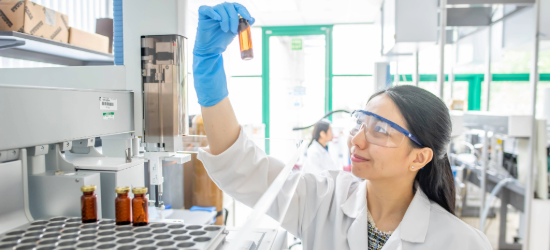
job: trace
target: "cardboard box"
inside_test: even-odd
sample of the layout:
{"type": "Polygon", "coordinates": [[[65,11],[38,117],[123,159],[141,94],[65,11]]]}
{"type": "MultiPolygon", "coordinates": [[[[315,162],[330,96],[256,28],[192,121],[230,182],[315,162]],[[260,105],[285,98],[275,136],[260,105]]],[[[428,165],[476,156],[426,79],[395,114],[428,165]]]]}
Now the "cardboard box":
{"type": "Polygon", "coordinates": [[[69,28],[68,23],[68,16],[27,0],[24,1],[4,0],[0,2],[0,31],[15,31],[66,43],[68,42],[68,32],[69,28]]]}
{"type": "Polygon", "coordinates": [[[465,101],[463,100],[456,99],[452,99],[449,104],[448,107],[450,110],[456,110],[465,111],[466,109],[465,101]]]}
{"type": "Polygon", "coordinates": [[[70,26],[69,33],[69,44],[105,53],[109,53],[109,38],[105,36],[97,34],[90,33],[71,27],[70,26]]]}
{"type": "Polygon", "coordinates": [[[98,18],[96,21],[96,33],[102,35],[107,36],[109,39],[109,53],[112,53],[113,37],[113,19],[109,18],[98,18]]]}

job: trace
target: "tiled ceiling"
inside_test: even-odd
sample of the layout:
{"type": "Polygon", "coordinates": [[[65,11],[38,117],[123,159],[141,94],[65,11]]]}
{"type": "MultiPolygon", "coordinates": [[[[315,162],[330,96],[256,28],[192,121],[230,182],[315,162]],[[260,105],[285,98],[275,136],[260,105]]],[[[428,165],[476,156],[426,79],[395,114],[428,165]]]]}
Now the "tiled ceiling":
{"type": "MultiPolygon", "coordinates": [[[[337,1],[333,0],[239,0],[238,2],[244,5],[257,20],[256,25],[265,26],[300,25],[330,24],[374,22],[379,16],[381,0],[341,0],[337,1]]],[[[200,5],[209,5],[211,6],[225,2],[221,0],[189,0],[189,10],[193,19],[197,20],[197,11],[200,5]]]]}

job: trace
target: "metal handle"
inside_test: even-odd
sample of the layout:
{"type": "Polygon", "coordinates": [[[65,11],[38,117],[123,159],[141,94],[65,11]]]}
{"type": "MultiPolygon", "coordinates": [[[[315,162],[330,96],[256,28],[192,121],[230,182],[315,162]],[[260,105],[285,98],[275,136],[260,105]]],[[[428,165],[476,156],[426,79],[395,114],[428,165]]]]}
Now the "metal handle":
{"type": "Polygon", "coordinates": [[[131,149],[129,148],[125,150],[126,159],[126,163],[130,163],[132,162],[131,155],[131,149]]]}

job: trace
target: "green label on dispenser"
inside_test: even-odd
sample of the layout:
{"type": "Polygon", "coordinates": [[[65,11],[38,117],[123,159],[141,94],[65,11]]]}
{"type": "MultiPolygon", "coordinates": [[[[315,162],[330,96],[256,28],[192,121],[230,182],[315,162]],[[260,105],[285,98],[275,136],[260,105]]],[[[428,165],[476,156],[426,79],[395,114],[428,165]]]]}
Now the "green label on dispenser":
{"type": "Polygon", "coordinates": [[[114,119],[115,115],[114,117],[114,112],[104,112],[103,115],[103,119],[106,120],[114,119]]]}
{"type": "Polygon", "coordinates": [[[292,38],[291,41],[291,50],[302,50],[302,39],[300,38],[292,38]]]}

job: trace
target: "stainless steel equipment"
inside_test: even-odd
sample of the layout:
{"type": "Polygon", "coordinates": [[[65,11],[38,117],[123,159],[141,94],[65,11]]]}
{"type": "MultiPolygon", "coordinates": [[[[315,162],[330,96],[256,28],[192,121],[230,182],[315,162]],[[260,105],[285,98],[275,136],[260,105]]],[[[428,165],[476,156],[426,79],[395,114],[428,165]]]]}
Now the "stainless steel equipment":
{"type": "MultiPolygon", "coordinates": [[[[126,159],[122,158],[100,157],[76,157],[72,155],[65,156],[70,159],[78,171],[77,173],[97,173],[100,177],[101,192],[99,189],[95,192],[101,197],[101,206],[102,216],[99,218],[111,219],[115,219],[115,199],[117,195],[114,191],[116,187],[126,186],[131,187],[144,186],[144,163],[143,159],[131,159],[131,162],[126,162],[126,159]]],[[[128,195],[133,198],[133,193],[128,195]]],[[[80,216],[77,214],[73,216],[80,216]]]]}
{"type": "Polygon", "coordinates": [[[154,36],[141,36],[142,83],[143,87],[144,140],[144,147],[147,152],[145,156],[149,161],[149,182],[154,192],[154,200],[157,207],[163,208],[162,195],[162,185],[164,181],[162,174],[162,158],[172,156],[177,151],[183,151],[183,136],[188,135],[189,123],[187,108],[187,57],[186,53],[187,39],[179,35],[154,35],[154,36]]]}
{"type": "Polygon", "coordinates": [[[183,150],[183,142],[181,137],[188,134],[189,129],[187,107],[187,61],[185,49],[187,46],[187,38],[177,35],[163,35],[161,36],[142,36],[141,41],[143,94],[144,102],[143,108],[144,116],[144,141],[147,151],[161,151],[174,152],[183,150]]]}
{"type": "MultiPolygon", "coordinates": [[[[86,185],[97,185],[96,193],[98,197],[97,200],[99,209],[102,204],[100,178],[100,174],[92,172],[65,172],[47,171],[40,174],[29,175],[29,197],[30,211],[33,217],[37,219],[42,219],[47,218],[61,214],[68,216],[80,216],[81,207],[79,201],[82,194],[80,187],[86,185]]],[[[98,210],[98,218],[102,218],[102,209],[98,210]]]]}

